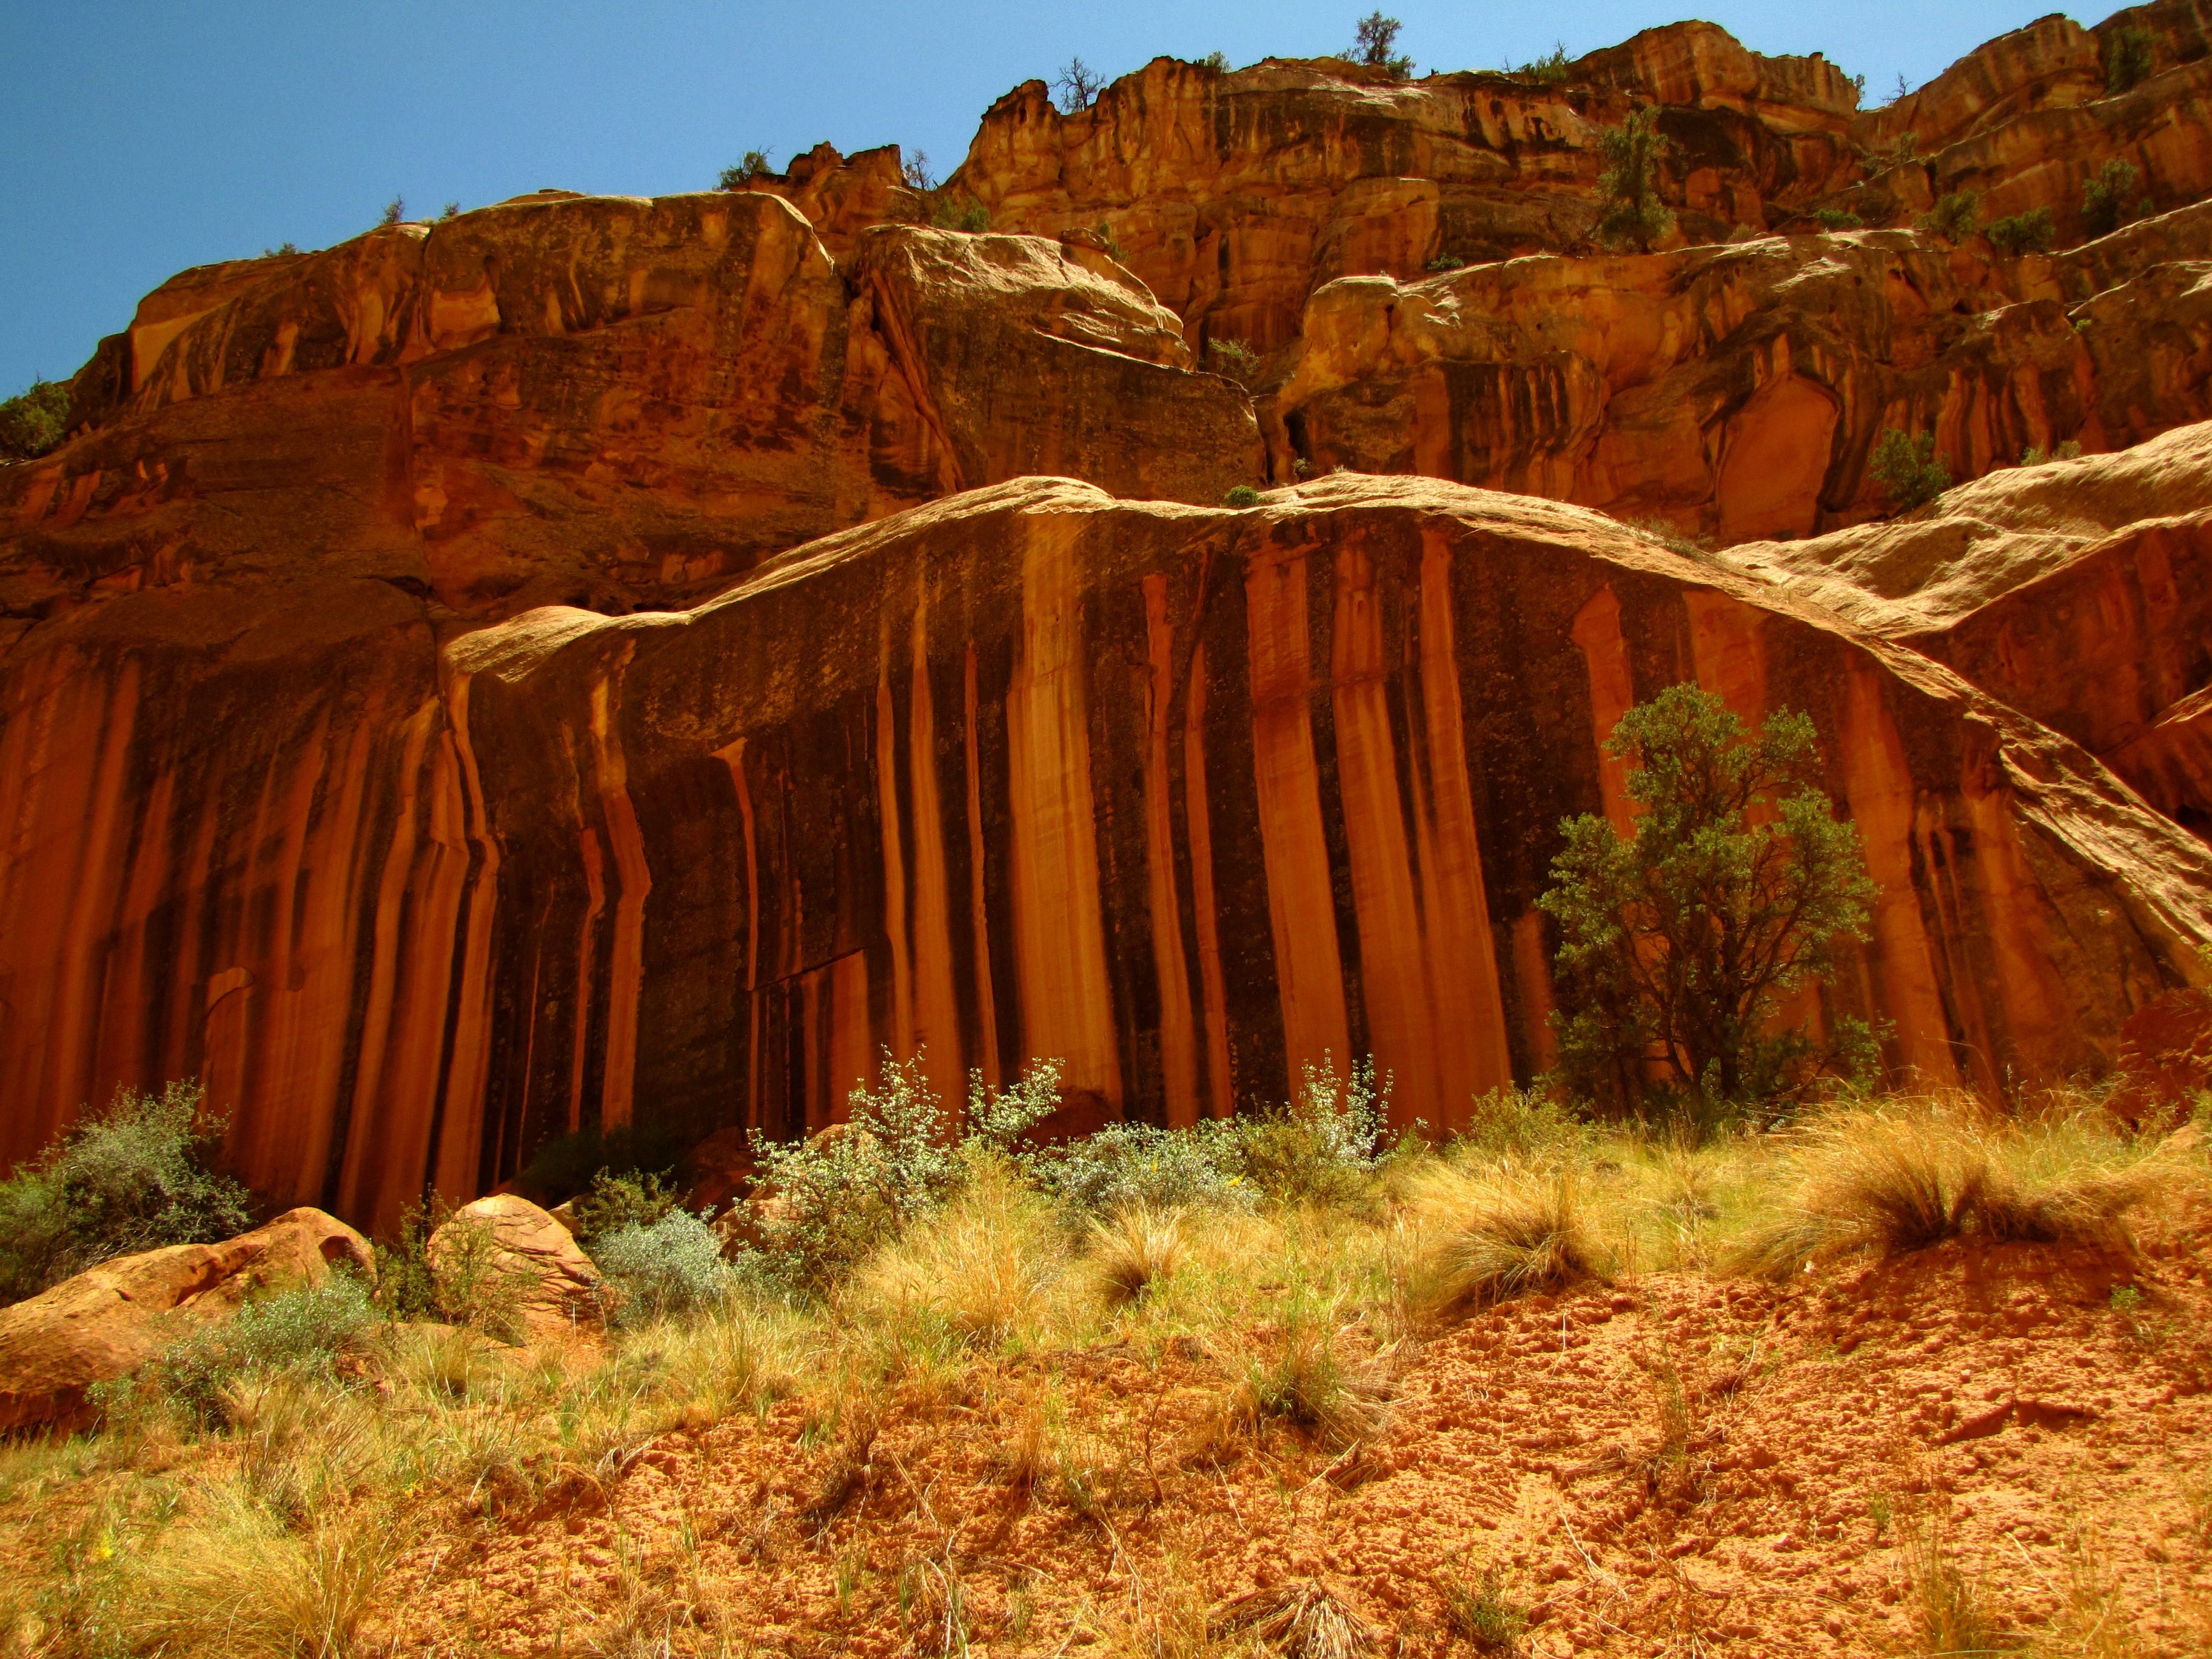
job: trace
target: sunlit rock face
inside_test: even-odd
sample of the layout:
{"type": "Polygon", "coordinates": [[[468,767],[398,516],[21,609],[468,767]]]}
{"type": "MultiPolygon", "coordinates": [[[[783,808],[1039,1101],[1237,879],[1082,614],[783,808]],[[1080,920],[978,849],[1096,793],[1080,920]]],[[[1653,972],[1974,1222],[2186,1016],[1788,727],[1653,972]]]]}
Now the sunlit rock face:
{"type": "Polygon", "coordinates": [[[1711,684],[1749,719],[1784,704],[1814,714],[1837,799],[1858,823],[1885,895],[1869,944],[1821,994],[1820,1013],[1887,1021],[1893,1066],[1963,1082],[2093,1064],[2136,1006],[2182,976],[2212,933],[2212,857],[2069,744],[1919,656],[1576,509],[1425,481],[1337,480],[1237,512],[1127,502],[1067,480],[987,489],[793,551],[695,610],[616,618],[553,606],[440,641],[411,599],[383,583],[305,583],[252,606],[208,590],[143,592],[13,670],[0,805],[16,837],[5,868],[6,1088],[18,1153],[114,1079],[198,1072],[232,1110],[234,1147],[264,1186],[383,1217],[428,1180],[453,1193],[494,1185],[544,1135],[586,1123],[751,1121],[779,1133],[826,1121],[881,1048],[924,1052],[942,1087],[1051,1054],[1110,1110],[1174,1123],[1281,1094],[1298,1063],[1369,1052],[1395,1077],[1398,1112],[1449,1126],[1476,1093],[1541,1066],[1551,986],[1535,899],[1563,814],[1625,808],[1598,742],[1629,703],[1684,678],[1711,684]]]}
{"type": "Polygon", "coordinates": [[[1803,708],[1883,893],[1867,940],[1804,1011],[1877,1024],[1891,1079],[1985,1086],[2106,1066],[2131,1013],[2212,971],[2212,580],[2210,205],[2196,77],[2212,70],[2176,8],[2156,6],[2150,76],[2108,96],[2110,34],[2045,19],[1881,112],[1822,58],[1763,59],[1706,24],[1658,29],[1547,76],[1471,72],[1405,82],[1330,60],[1224,71],[1160,60],[1065,116],[1031,83],[1000,101],[951,181],[917,191],[893,151],[817,151],[741,190],[651,200],[549,192],[308,253],[201,268],[163,285],[78,376],[71,441],[0,474],[0,1154],[21,1158],[118,1084],[201,1078],[246,1174],[267,1194],[381,1226],[428,1189],[465,1200],[505,1182],[550,1135],[627,1122],[787,1134],[830,1121],[884,1052],[920,1054],[941,1089],[1064,1060],[1070,1121],[1182,1121],[1281,1099],[1302,1064],[1373,1054],[1401,1120],[1455,1124],[1477,1094],[1546,1066],[1553,943],[1535,908],[1566,814],[1627,810],[1601,738],[1632,702],[1694,679],[1745,716],[1803,708]],[[1660,105],[1675,232],[1643,254],[1596,246],[1598,135],[1640,102],[1660,105]],[[2007,212],[2053,204],[2062,252],[2019,257],[1902,227],[1954,187],[2007,212]],[[1886,430],[1931,434],[1961,489],[1891,517],[1868,463],[1886,430]],[[2116,155],[2138,166],[2154,216],[2075,246],[2081,184],[2116,155]]]}

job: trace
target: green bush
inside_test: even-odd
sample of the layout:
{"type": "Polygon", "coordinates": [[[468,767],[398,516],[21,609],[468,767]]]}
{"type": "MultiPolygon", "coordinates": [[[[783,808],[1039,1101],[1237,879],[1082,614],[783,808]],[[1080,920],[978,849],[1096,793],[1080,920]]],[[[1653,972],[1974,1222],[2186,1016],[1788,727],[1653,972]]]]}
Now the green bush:
{"type": "Polygon", "coordinates": [[[222,1426],[226,1420],[227,1396],[235,1381],[254,1374],[280,1371],[302,1376],[329,1376],[340,1356],[356,1348],[381,1318],[367,1283],[359,1274],[342,1267],[331,1271],[320,1284],[280,1291],[246,1302],[228,1322],[204,1323],[173,1343],[128,1378],[95,1392],[94,1403],[112,1414],[136,1404],[159,1402],[171,1404],[205,1426],[222,1426]]]}
{"type": "Polygon", "coordinates": [[[2154,205],[2148,197],[2137,197],[2142,174],[2134,166],[2118,157],[2107,159],[2098,174],[2084,182],[2082,222],[2084,234],[2093,240],[2153,213],[2154,205]]]}
{"type": "Polygon", "coordinates": [[[1563,42],[1558,42],[1551,52],[1522,65],[1514,72],[1521,76],[1534,79],[1542,85],[1554,87],[1565,84],[1571,78],[1571,66],[1563,42]]]}
{"type": "Polygon", "coordinates": [[[1893,512],[1908,512],[1931,501],[1951,485],[1948,468],[1935,453],[1934,434],[1922,434],[1917,439],[1893,428],[1882,433],[1869,459],[1869,474],[1882,489],[1893,512]]]}
{"type": "Polygon", "coordinates": [[[1607,165],[1600,180],[1600,191],[1607,205],[1595,228],[1597,237],[1609,246],[1632,246],[1645,251],[1671,231],[1675,219],[1659,200],[1656,189],[1658,167],[1668,144],[1658,131],[1656,109],[1647,106],[1632,111],[1621,127],[1600,133],[1600,149],[1607,165]]]}
{"type": "Polygon", "coordinates": [[[2115,31],[2106,47],[2107,88],[2110,96],[2125,93],[2150,76],[2155,66],[2155,43],[2148,30],[2131,23],[2115,31]]]}
{"type": "Polygon", "coordinates": [[[519,1190],[536,1202],[550,1206],[588,1193],[601,1178],[680,1180],[685,1167],[685,1140],[672,1126],[623,1125],[606,1130],[590,1128],[552,1137],[538,1147],[516,1178],[519,1190]]]}
{"type": "Polygon", "coordinates": [[[1426,264],[1425,270],[1432,273],[1449,272],[1464,268],[1468,262],[1449,252],[1441,252],[1426,264]]]}
{"type": "Polygon", "coordinates": [[[1242,509],[1260,506],[1262,498],[1261,493],[1255,486],[1239,485],[1231,488],[1224,495],[1222,504],[1225,508],[1242,509]]]}
{"type": "Polygon", "coordinates": [[[1232,339],[1217,338],[1207,341],[1206,348],[1206,366],[1210,372],[1234,381],[1249,390],[1255,386],[1260,375],[1260,358],[1251,349],[1242,343],[1232,339]]]}
{"type": "Polygon", "coordinates": [[[1403,26],[1401,21],[1376,11],[1356,21],[1356,41],[1345,56],[1366,66],[1384,69],[1395,79],[1409,78],[1413,67],[1413,59],[1393,50],[1403,26]]]}
{"type": "Polygon", "coordinates": [[[726,1297],[734,1274],[723,1258],[720,1241],[703,1215],[673,1207],[649,1223],[629,1222],[597,1238],[590,1253],[616,1294],[612,1319],[619,1325],[711,1307],[726,1297]]]}
{"type": "Polygon", "coordinates": [[[743,1265],[775,1285],[803,1293],[824,1290],[908,1221],[940,1207],[960,1188],[979,1155],[1021,1156],[1030,1131],[1058,1108],[1061,1067],[1057,1060],[1034,1061],[1011,1090],[992,1090],[974,1073],[964,1110],[950,1109],[930,1085],[920,1054],[902,1062],[884,1052],[881,1083],[851,1091],[846,1122],[802,1141],[775,1144],[755,1130],[750,1142],[760,1167],[754,1192],[764,1200],[760,1243],[743,1265]]]}
{"type": "Polygon", "coordinates": [[[1371,1059],[1356,1063],[1348,1075],[1338,1072],[1331,1057],[1321,1064],[1305,1063],[1291,1100],[1279,1110],[1238,1120],[1244,1176],[1268,1198],[1284,1203],[1348,1201],[1366,1189],[1368,1176],[1382,1159],[1390,1084],[1386,1075],[1378,1081],[1371,1059]]]}
{"type": "Polygon", "coordinates": [[[1188,1128],[1170,1129],[1139,1122],[1118,1122],[1055,1149],[1036,1163],[1039,1185],[1079,1212],[1098,1215],[1139,1206],[1158,1211],[1194,1207],[1250,1208],[1257,1200],[1259,1189],[1245,1177],[1241,1126],[1231,1120],[1206,1120],[1188,1128]]]}
{"type": "Polygon", "coordinates": [[[20,394],[0,402],[0,462],[24,460],[38,458],[58,447],[64,437],[71,405],[68,384],[40,380],[20,394]]]}
{"type": "Polygon", "coordinates": [[[105,1260],[173,1244],[220,1242],[248,1229],[253,1221],[248,1194],[240,1183],[212,1169],[210,1158],[221,1140],[222,1125],[201,1118],[202,1091],[195,1082],[175,1081],[154,1096],[120,1087],[106,1111],[88,1117],[58,1138],[37,1160],[0,1184],[0,1301],[20,1301],[105,1260]]]}
{"type": "Polygon", "coordinates": [[[650,1228],[678,1207],[678,1194],[663,1187],[659,1175],[632,1171],[617,1175],[603,1170],[596,1176],[589,1191],[569,1200],[570,1231],[579,1243],[589,1247],[594,1239],[628,1228],[650,1228]]]}
{"type": "Polygon", "coordinates": [[[1956,191],[1941,197],[1931,210],[1916,219],[1916,228],[1954,243],[1976,232],[1979,226],[1979,195],[1972,191],[1956,191]]]}
{"type": "Polygon", "coordinates": [[[990,227],[989,213],[981,204],[971,198],[945,198],[934,202],[932,210],[932,224],[937,228],[955,230],[971,234],[988,232],[990,227]]]}
{"type": "Polygon", "coordinates": [[[2068,440],[2058,444],[2047,454],[2039,447],[2031,446],[2023,450],[2019,465],[2024,468],[2039,466],[2053,460],[2067,460],[2079,458],[2082,453],[2081,446],[2077,440],[2068,440]]]}
{"type": "Polygon", "coordinates": [[[2056,231],[2051,210],[2045,207],[1996,220],[1987,227],[1986,234],[1992,244],[2002,252],[2013,256],[2047,253],[2055,246],[2056,231]]]}
{"type": "Polygon", "coordinates": [[[1843,210],[1826,208],[1814,210],[1813,217],[1824,231],[1837,232],[1863,228],[1863,221],[1859,215],[1843,210]]]}
{"type": "Polygon", "coordinates": [[[1199,66],[1211,70],[1217,73],[1223,74],[1230,72],[1231,65],[1224,52],[1218,49],[1210,52],[1203,58],[1199,61],[1199,66]]]}
{"type": "Polygon", "coordinates": [[[1565,845],[1552,865],[1553,884],[1537,902],[1558,925],[1559,1077],[1573,1093],[1618,1113],[1642,1115],[1651,1106],[1691,1127],[1802,1097],[1822,1075],[1857,1073],[1869,1060],[1870,1035],[1861,1022],[1838,1019],[1826,1045],[1778,1023],[1782,1010],[1802,988],[1820,983],[1832,966],[1835,940],[1863,938],[1875,887],[1866,873],[1855,826],[1838,820],[1819,784],[1819,750],[1810,719],[1778,709],[1753,736],[1714,693],[1680,684],[1624,714],[1606,744],[1628,769],[1626,788],[1637,814],[1626,836],[1607,817],[1586,813],[1560,824],[1565,845]]]}
{"type": "Polygon", "coordinates": [[[718,175],[717,188],[723,191],[738,191],[746,188],[753,180],[768,175],[772,171],[767,154],[762,149],[756,149],[746,151],[737,164],[724,167],[718,175]]]}

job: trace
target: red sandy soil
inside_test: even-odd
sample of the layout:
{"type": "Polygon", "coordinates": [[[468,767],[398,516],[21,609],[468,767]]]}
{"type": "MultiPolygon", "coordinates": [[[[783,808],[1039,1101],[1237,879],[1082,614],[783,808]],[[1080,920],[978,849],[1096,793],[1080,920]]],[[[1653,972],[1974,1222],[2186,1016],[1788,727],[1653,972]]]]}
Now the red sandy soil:
{"type": "Polygon", "coordinates": [[[579,1484],[520,1515],[489,1501],[404,1554],[386,1593],[398,1620],[378,1635],[408,1652],[943,1652],[945,1587],[957,1585],[970,1652],[1193,1651],[1208,1609],[1253,1588],[1316,1577],[1371,1626],[1378,1655],[1468,1651],[1447,1628],[1443,1585],[1494,1567],[1532,1619],[1522,1650],[1538,1656],[1917,1652],[1907,1534],[1935,1527],[2001,1629],[2047,1635],[2079,1583],[2103,1595],[2105,1654],[2191,1655],[2212,1651],[2212,1516],[2185,1495],[2212,1499],[2212,1306],[2199,1239],[2131,1261],[2030,1245],[1953,1245],[1784,1287],[1667,1274],[1516,1303],[1470,1317],[1400,1359],[1389,1421],[1371,1443],[1345,1451],[1280,1425],[1258,1438],[1223,1431],[1224,1365],[1189,1344],[1154,1363],[1124,1344],[1056,1357],[1072,1431],[1094,1433],[1098,1501],[1080,1515],[1054,1482],[1020,1491],[1005,1472],[1023,1396],[1043,1363],[981,1364],[946,1397],[895,1391],[850,1499],[825,1519],[807,1512],[842,1484],[836,1440],[815,1444],[799,1403],[653,1441],[607,1482],[579,1484]],[[1667,1456],[1659,1406],[1671,1362],[1687,1403],[1686,1431],[1667,1456]],[[2114,1286],[2136,1286],[2141,1303],[2115,1307],[2114,1286]]]}

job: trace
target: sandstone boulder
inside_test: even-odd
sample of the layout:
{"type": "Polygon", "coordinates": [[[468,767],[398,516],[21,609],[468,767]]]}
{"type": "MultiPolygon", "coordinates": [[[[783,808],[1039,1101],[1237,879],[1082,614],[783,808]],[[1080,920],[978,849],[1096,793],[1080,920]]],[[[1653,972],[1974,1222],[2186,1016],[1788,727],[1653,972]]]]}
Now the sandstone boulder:
{"type": "Polygon", "coordinates": [[[510,1192],[481,1198],[458,1209],[433,1234],[427,1250],[440,1292],[453,1307],[480,1306],[501,1322],[514,1322],[529,1340],[557,1335],[600,1318],[600,1274],[566,1227],[548,1211],[510,1192]]]}
{"type": "Polygon", "coordinates": [[[220,1244],[171,1246],[104,1262],[33,1297],[0,1310],[0,1431],[43,1425],[70,1425],[87,1418],[88,1387],[129,1373],[197,1324],[228,1318],[256,1291],[319,1283],[334,1264],[343,1264],[374,1280],[374,1252],[358,1232],[320,1210],[303,1206],[220,1244]]]}

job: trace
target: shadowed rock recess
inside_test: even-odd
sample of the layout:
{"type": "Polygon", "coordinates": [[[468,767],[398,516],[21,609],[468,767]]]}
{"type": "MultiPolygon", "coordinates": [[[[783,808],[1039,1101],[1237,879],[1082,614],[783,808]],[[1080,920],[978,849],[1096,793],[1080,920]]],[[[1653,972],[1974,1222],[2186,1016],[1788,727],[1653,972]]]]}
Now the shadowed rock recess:
{"type": "Polygon", "coordinates": [[[1552,940],[1535,906],[1565,814],[1626,809],[1601,739],[1633,702],[1695,679],[1746,715],[1805,709],[1882,892],[1868,941],[1819,992],[1819,1018],[1877,1021],[1893,1078],[1983,1086],[2107,1066],[2129,1016],[2212,965],[2212,172],[2207,40],[2191,7],[2160,3],[2089,30],[2047,18],[1875,112],[1824,59],[1762,58],[1705,23],[1653,30],[1549,77],[1482,71],[1404,81],[1328,58],[1219,70],[1159,59],[1066,116],[1032,82],[998,102],[950,182],[912,191],[893,151],[816,151],[743,190],[648,200],[549,192],[307,253],[199,268],[164,284],[78,375],[70,441],[0,473],[0,1156],[21,1158],[118,1084],[201,1077],[242,1171],[265,1193],[382,1227],[428,1188],[461,1200],[506,1182],[550,1135],[628,1123],[790,1133],[832,1121],[882,1050],[920,1052],[942,1089],[1061,1058],[1076,1115],[1179,1123],[1281,1097],[1299,1063],[1373,1054],[1402,1119],[1450,1127],[1477,1093],[1546,1066],[1552,940]],[[1650,253],[1600,247],[1599,134],[1656,103],[1675,228],[1650,253]],[[1995,216],[2052,209],[2058,252],[2014,255],[1911,227],[1959,189],[1995,216]],[[1868,461],[1885,430],[1931,434],[1960,489],[1893,520],[1868,461]],[[2147,217],[2085,243],[2082,186],[2115,158],[2136,168],[2147,217]],[[2148,77],[2112,94],[2104,58],[2125,19],[2153,43],[2148,77]]]}

